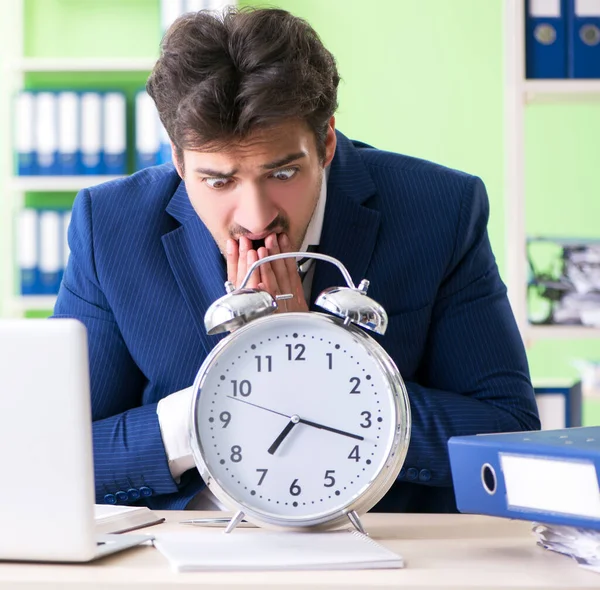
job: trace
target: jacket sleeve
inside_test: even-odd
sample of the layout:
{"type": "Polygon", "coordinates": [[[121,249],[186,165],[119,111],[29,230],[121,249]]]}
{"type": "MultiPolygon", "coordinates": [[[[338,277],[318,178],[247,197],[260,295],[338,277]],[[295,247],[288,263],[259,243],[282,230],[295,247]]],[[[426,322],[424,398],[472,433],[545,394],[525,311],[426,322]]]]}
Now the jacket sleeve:
{"type": "Polygon", "coordinates": [[[452,486],[447,446],[448,439],[456,435],[531,430],[539,430],[540,424],[524,347],[490,245],[487,233],[489,206],[485,187],[480,179],[474,178],[463,196],[453,254],[433,306],[429,330],[422,362],[414,382],[406,383],[410,399],[412,422],[411,442],[401,475],[402,480],[441,486],[452,486]]]}
{"type": "Polygon", "coordinates": [[[113,500],[117,492],[129,493],[127,498],[122,494],[117,498],[122,502],[137,500],[136,491],[143,496],[176,492],[178,488],[170,473],[159,427],[155,404],[142,405],[142,393],[147,381],[130,355],[100,284],[95,264],[92,201],[89,190],[82,190],[75,199],[68,237],[71,252],[54,311],[54,318],[67,317],[76,318],[84,323],[88,332],[96,501],[100,503],[113,500]]]}

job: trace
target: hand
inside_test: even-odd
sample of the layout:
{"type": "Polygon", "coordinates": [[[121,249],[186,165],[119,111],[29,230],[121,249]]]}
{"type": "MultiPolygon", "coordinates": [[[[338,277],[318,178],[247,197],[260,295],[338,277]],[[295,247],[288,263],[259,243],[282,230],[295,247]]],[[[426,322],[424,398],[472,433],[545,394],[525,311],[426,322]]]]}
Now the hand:
{"type": "MultiPolygon", "coordinates": [[[[297,311],[308,312],[308,307],[305,298],[295,259],[293,257],[264,264],[252,274],[246,286],[250,288],[256,288],[267,291],[274,297],[278,295],[292,293],[293,299],[278,301],[278,312],[297,311]]],[[[252,248],[252,243],[247,237],[240,237],[239,243],[232,239],[227,241],[227,269],[228,279],[237,287],[241,284],[248,270],[253,263],[269,255],[292,251],[291,244],[286,234],[270,234],[265,240],[265,247],[260,247],[257,251],[252,248]]]]}

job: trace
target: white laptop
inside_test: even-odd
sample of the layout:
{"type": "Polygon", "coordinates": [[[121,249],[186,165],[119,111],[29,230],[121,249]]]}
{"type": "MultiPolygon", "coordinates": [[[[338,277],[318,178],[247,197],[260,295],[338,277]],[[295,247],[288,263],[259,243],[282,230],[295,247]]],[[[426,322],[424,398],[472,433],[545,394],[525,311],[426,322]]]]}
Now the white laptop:
{"type": "Polygon", "coordinates": [[[141,535],[96,535],[94,517],[94,486],[87,337],[86,326],[74,319],[0,319],[0,560],[84,562],[148,541],[149,537],[141,535]]]}

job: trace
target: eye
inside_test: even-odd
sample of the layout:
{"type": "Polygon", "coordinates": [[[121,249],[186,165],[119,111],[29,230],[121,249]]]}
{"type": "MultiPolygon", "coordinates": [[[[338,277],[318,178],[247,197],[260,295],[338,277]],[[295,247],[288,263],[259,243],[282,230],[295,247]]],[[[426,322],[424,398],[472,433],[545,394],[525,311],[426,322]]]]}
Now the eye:
{"type": "Polygon", "coordinates": [[[214,189],[222,189],[231,183],[231,179],[227,178],[203,178],[204,182],[210,187],[214,189]]]}
{"type": "Polygon", "coordinates": [[[272,174],[272,177],[283,181],[291,179],[298,172],[298,168],[289,168],[287,169],[282,169],[277,171],[272,174]]]}

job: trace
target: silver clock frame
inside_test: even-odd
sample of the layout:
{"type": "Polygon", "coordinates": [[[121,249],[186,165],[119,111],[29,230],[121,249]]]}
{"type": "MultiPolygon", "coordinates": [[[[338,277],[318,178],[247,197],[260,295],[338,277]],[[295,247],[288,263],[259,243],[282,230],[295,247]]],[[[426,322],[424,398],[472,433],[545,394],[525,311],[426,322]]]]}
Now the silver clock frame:
{"type": "Polygon", "coordinates": [[[212,493],[227,507],[236,512],[225,532],[231,532],[243,518],[257,525],[274,529],[319,530],[336,528],[350,521],[359,531],[364,532],[358,516],[369,510],[384,496],[398,476],[407,455],[411,429],[411,416],[408,394],[403,380],[394,362],[381,345],[361,329],[349,322],[330,315],[318,312],[304,313],[293,312],[282,315],[272,315],[260,318],[238,328],[218,343],[209,354],[198,371],[193,387],[193,398],[190,435],[190,442],[195,463],[202,478],[212,493]],[[264,325],[285,320],[297,320],[299,324],[309,321],[324,323],[329,328],[348,330],[375,360],[389,387],[393,400],[394,415],[392,422],[394,429],[392,443],[383,465],[373,477],[363,487],[363,491],[353,496],[350,501],[338,508],[310,517],[279,516],[253,508],[237,500],[234,493],[230,493],[213,475],[205,458],[196,416],[205,381],[223,350],[248,331],[254,331],[264,325]]]}

